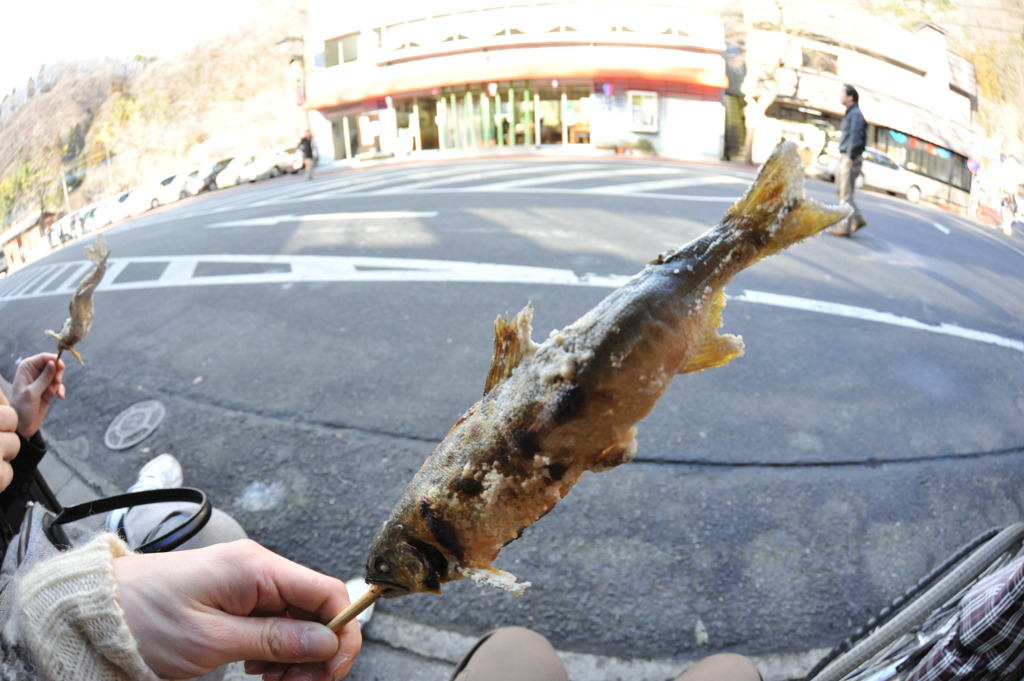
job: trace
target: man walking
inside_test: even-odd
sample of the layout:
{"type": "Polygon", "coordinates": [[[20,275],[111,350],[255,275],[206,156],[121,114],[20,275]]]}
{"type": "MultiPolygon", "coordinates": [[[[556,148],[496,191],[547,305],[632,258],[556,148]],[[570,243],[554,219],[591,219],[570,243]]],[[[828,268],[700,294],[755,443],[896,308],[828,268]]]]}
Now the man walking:
{"type": "Polygon", "coordinates": [[[866,124],[859,107],[859,96],[857,91],[852,85],[844,85],[840,97],[840,102],[847,108],[842,122],[839,149],[840,154],[835,179],[837,195],[839,203],[848,203],[853,209],[852,215],[839,227],[829,230],[833,234],[847,237],[867,224],[854,202],[854,192],[856,179],[860,175],[862,164],[862,154],[866,145],[866,124]]]}
{"type": "Polygon", "coordinates": [[[315,163],[314,143],[310,130],[306,130],[304,135],[301,139],[298,146],[303,157],[303,162],[306,178],[311,180],[313,177],[313,170],[315,163]]]}

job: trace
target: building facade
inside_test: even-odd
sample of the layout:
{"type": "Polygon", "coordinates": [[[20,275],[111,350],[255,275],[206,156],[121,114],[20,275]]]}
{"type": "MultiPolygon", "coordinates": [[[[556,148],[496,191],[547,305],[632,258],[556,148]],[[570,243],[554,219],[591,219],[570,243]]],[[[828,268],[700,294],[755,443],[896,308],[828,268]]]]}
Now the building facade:
{"type": "Polygon", "coordinates": [[[863,12],[849,12],[828,3],[794,0],[779,4],[747,0],[744,10],[746,123],[752,161],[760,163],[782,135],[802,143],[810,156],[820,153],[836,142],[844,110],[838,99],[843,84],[854,85],[860,96],[860,106],[868,125],[868,145],[881,149],[918,176],[931,198],[967,207],[973,178],[968,165],[975,143],[971,118],[978,105],[974,67],[966,60],[950,52],[942,29],[929,23],[910,31],[877,19],[863,12]]]}
{"type": "Polygon", "coordinates": [[[643,2],[588,0],[500,5],[460,0],[444,0],[425,3],[379,2],[360,7],[338,0],[309,0],[309,32],[305,39],[306,97],[321,154],[338,159],[378,154],[399,155],[424,149],[459,150],[487,147],[588,146],[592,148],[645,151],[686,159],[719,159],[722,155],[725,110],[722,93],[727,84],[723,59],[724,31],[720,11],[697,2],[643,2]]]}

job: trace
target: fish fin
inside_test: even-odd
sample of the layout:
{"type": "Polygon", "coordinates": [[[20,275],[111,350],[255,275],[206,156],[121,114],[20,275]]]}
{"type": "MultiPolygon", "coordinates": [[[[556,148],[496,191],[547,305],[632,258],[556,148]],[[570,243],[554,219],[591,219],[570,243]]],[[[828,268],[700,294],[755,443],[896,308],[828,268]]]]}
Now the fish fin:
{"type": "Polygon", "coordinates": [[[719,289],[710,302],[710,308],[705,316],[701,345],[679,370],[678,373],[691,373],[724,365],[736,357],[742,356],[744,347],[741,337],[730,334],[719,334],[718,330],[722,325],[722,311],[726,302],[724,290],[719,289]]]}
{"type": "Polygon", "coordinates": [[[733,222],[738,229],[764,231],[762,257],[775,253],[849,217],[853,209],[848,205],[828,205],[805,197],[803,167],[796,145],[791,141],[782,141],[762,166],[754,182],[748,190],[727,212],[723,222],[733,222]]]}
{"type": "Polygon", "coordinates": [[[590,461],[587,469],[595,473],[606,471],[622,464],[632,461],[638,450],[638,444],[636,438],[637,430],[634,425],[623,440],[611,445],[590,461]]]}
{"type": "Polygon", "coordinates": [[[499,315],[494,322],[494,350],[491,364],[485,384],[484,394],[489,393],[494,387],[511,374],[525,356],[534,352],[537,347],[531,337],[533,311],[532,302],[526,306],[510,320],[499,315]]]}

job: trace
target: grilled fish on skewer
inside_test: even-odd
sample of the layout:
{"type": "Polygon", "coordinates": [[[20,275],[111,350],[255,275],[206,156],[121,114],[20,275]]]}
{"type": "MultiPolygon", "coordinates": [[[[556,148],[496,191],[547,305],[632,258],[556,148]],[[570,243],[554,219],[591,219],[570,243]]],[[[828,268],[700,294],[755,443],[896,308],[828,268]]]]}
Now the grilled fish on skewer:
{"type": "Polygon", "coordinates": [[[413,592],[440,592],[440,584],[465,577],[518,591],[524,586],[491,565],[503,546],[519,537],[523,530],[553,508],[586,471],[602,472],[632,459],[636,451],[636,423],[649,413],[676,375],[719,366],[742,354],[741,338],[717,333],[725,300],[723,288],[740,270],[848,217],[850,208],[827,206],[804,198],[802,166],[794,144],[781,143],[760,171],[753,185],[706,234],[677,250],[664,253],[580,319],[536,345],[530,338],[532,309],[529,305],[511,320],[496,321],[495,353],[482,398],[462,416],[413,477],[371,546],[365,580],[379,587],[385,598],[413,592]]]}
{"type": "Polygon", "coordinates": [[[89,332],[94,315],[93,304],[93,295],[107,270],[109,253],[107,249],[104,236],[99,234],[94,245],[84,249],[87,256],[94,264],[94,269],[86,275],[78,285],[69,305],[69,316],[59,333],[49,330],[44,333],[58,340],[58,361],[64,349],[70,351],[81,365],[85,363],[74,348],[89,332]]]}

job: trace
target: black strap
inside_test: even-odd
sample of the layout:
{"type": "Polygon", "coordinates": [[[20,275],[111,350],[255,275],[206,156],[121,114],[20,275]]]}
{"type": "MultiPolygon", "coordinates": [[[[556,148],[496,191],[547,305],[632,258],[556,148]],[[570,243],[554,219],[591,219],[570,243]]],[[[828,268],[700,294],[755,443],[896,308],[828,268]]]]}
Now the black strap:
{"type": "Polygon", "coordinates": [[[169,551],[179,546],[197,534],[207,523],[212,513],[211,505],[205,493],[198,489],[186,487],[133,492],[102,498],[74,506],[63,508],[53,520],[53,525],[61,525],[77,521],[92,516],[107,513],[117,509],[158,503],[177,502],[195,503],[199,507],[181,523],[162,535],[133,549],[141,553],[153,553],[169,551]]]}

